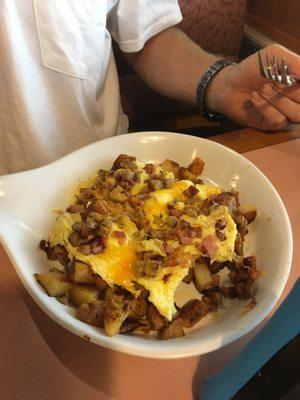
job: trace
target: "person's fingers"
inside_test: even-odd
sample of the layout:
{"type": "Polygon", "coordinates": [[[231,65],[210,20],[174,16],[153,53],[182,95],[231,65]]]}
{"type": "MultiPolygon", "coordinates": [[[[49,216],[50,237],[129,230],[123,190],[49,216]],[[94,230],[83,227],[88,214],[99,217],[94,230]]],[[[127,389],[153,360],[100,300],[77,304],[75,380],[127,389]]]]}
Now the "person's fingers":
{"type": "MultiPolygon", "coordinates": [[[[280,67],[282,59],[284,56],[287,67],[287,73],[290,74],[300,77],[300,56],[286,48],[278,44],[273,44],[269,46],[262,50],[263,55],[268,54],[270,58],[272,55],[276,55],[278,60],[279,67],[280,67]]],[[[282,84],[274,83],[275,89],[296,102],[300,103],[300,84],[295,84],[291,87],[282,84]]]]}
{"type": "Polygon", "coordinates": [[[259,111],[262,116],[261,126],[257,126],[258,128],[266,130],[279,130],[285,128],[288,124],[287,118],[279,111],[267,101],[256,92],[252,92],[251,96],[251,100],[256,109],[259,111]]]}
{"type": "MultiPolygon", "coordinates": [[[[279,66],[283,56],[286,61],[286,65],[288,66],[287,71],[288,74],[291,74],[296,76],[300,76],[300,56],[297,54],[279,45],[275,45],[277,52],[275,53],[278,57],[279,66]]],[[[299,103],[300,103],[300,84],[295,84],[291,87],[281,84],[276,84],[275,89],[282,93],[282,94],[299,103]]]]}
{"type": "Polygon", "coordinates": [[[300,84],[294,84],[293,86],[289,87],[285,85],[276,83],[274,85],[275,90],[283,95],[300,104],[300,84]]]}
{"type": "Polygon", "coordinates": [[[269,84],[265,84],[262,88],[260,95],[272,105],[285,116],[286,116],[288,120],[294,123],[300,123],[300,104],[286,96],[276,90],[269,84]]]}

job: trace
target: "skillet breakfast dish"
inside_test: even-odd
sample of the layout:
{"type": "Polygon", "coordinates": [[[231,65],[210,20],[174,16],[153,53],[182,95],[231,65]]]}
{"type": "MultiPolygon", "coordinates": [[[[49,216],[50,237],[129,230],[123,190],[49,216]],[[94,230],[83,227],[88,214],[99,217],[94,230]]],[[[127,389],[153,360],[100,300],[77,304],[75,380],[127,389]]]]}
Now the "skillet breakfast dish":
{"type": "Polygon", "coordinates": [[[40,241],[40,248],[45,251],[48,259],[54,261],[55,265],[49,272],[35,274],[36,279],[46,292],[64,304],[76,307],[76,317],[84,322],[104,329],[108,336],[126,333],[155,336],[161,339],[183,336],[186,330],[211,313],[215,313],[222,304],[224,298],[237,299],[255,305],[256,280],[259,276],[255,255],[244,256],[244,243],[248,230],[248,225],[257,217],[255,207],[240,205],[237,190],[226,191],[217,186],[205,183],[200,177],[205,163],[197,156],[187,168],[167,159],[159,165],[138,161],[134,156],[120,154],[109,170],[100,169],[96,174],[78,186],[66,211],[59,210],[48,240],[40,241]],[[181,285],[195,285],[199,294],[181,307],[175,304],[174,296],[177,288],[181,285]]]}

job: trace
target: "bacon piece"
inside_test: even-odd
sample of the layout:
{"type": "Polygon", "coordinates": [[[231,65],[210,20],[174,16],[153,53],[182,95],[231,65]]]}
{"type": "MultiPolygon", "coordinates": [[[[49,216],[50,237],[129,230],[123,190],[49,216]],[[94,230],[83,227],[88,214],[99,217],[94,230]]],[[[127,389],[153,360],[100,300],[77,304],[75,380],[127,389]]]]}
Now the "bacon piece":
{"type": "Polygon", "coordinates": [[[125,154],[120,154],[114,162],[112,168],[110,169],[115,170],[122,168],[126,168],[130,162],[132,162],[136,161],[136,157],[125,154]]]}
{"type": "Polygon", "coordinates": [[[163,247],[167,255],[171,254],[172,252],[172,248],[165,240],[163,243],[163,247]]]}
{"type": "Polygon", "coordinates": [[[154,165],[151,163],[149,163],[145,165],[144,170],[145,170],[147,174],[152,175],[154,172],[154,165]]]}
{"type": "Polygon", "coordinates": [[[126,234],[122,231],[113,231],[112,233],[112,237],[113,237],[117,239],[119,244],[123,244],[125,242],[126,238],[126,234]]]}
{"type": "Polygon", "coordinates": [[[223,296],[228,298],[233,299],[237,297],[237,295],[235,287],[231,286],[232,287],[220,287],[220,291],[223,296]]]}
{"type": "Polygon", "coordinates": [[[216,243],[212,236],[210,235],[209,235],[205,237],[200,244],[201,248],[202,246],[205,248],[206,252],[210,258],[214,258],[218,248],[216,243]]]}
{"type": "Polygon", "coordinates": [[[199,225],[198,227],[193,227],[192,229],[193,231],[195,236],[199,238],[203,237],[202,236],[202,229],[199,225]]]}
{"type": "Polygon", "coordinates": [[[249,266],[248,270],[248,274],[250,278],[254,281],[260,276],[260,272],[255,269],[256,268],[250,268],[249,266]]]}
{"type": "Polygon", "coordinates": [[[168,206],[169,215],[173,216],[177,218],[179,218],[180,217],[182,213],[181,211],[176,209],[169,205],[168,206]]]}
{"type": "Polygon", "coordinates": [[[183,280],[183,282],[188,283],[186,284],[190,284],[194,278],[194,268],[189,268],[188,274],[187,274],[183,280]]]}
{"type": "Polygon", "coordinates": [[[99,276],[98,276],[95,282],[96,286],[101,290],[105,289],[107,285],[107,283],[99,276]]]}
{"type": "Polygon", "coordinates": [[[164,275],[163,280],[164,283],[168,283],[169,279],[172,275],[172,273],[171,273],[164,275]]]}
{"type": "Polygon", "coordinates": [[[187,245],[187,244],[191,243],[192,239],[192,238],[187,235],[186,231],[182,229],[178,229],[177,232],[176,231],[178,237],[180,241],[183,245],[187,245]]]}
{"type": "Polygon", "coordinates": [[[183,192],[187,197],[191,197],[197,194],[198,192],[199,194],[199,191],[194,185],[190,185],[188,188],[183,191],[183,192]]]}
{"type": "Polygon", "coordinates": [[[222,230],[226,228],[227,222],[225,219],[220,219],[216,221],[215,226],[217,229],[222,230]]]}
{"type": "Polygon", "coordinates": [[[96,255],[97,254],[101,253],[104,249],[104,248],[103,244],[96,240],[97,241],[94,241],[91,245],[91,250],[92,254],[96,255]]]}
{"type": "Polygon", "coordinates": [[[257,256],[254,255],[247,257],[243,259],[244,265],[248,266],[253,269],[255,269],[257,264],[256,257],[257,256]]]}
{"type": "Polygon", "coordinates": [[[176,231],[176,233],[180,241],[183,245],[187,245],[187,244],[191,243],[194,233],[190,225],[187,221],[183,220],[180,221],[180,226],[176,231]]]}
{"type": "Polygon", "coordinates": [[[225,234],[225,233],[220,230],[216,229],[216,235],[219,239],[221,241],[225,241],[227,238],[225,234]]]}
{"type": "Polygon", "coordinates": [[[73,204],[71,205],[65,210],[69,213],[78,213],[82,211],[83,211],[84,207],[84,205],[80,204],[73,204]]]}

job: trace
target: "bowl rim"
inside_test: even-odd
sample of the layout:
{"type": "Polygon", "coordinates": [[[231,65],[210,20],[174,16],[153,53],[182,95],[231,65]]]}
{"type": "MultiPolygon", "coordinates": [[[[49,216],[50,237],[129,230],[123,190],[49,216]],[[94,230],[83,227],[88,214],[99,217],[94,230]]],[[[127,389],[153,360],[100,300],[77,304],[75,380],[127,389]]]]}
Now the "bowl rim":
{"type": "MultiPolygon", "coordinates": [[[[196,340],[194,344],[190,339],[188,347],[185,341],[182,346],[178,339],[173,339],[177,346],[172,347],[169,351],[163,353],[161,347],[155,351],[155,345],[148,347],[130,345],[126,348],[123,343],[118,343],[117,337],[112,338],[108,337],[92,335],[88,335],[90,341],[105,348],[122,352],[128,354],[143,357],[157,359],[176,359],[189,357],[209,353],[219,349],[229,344],[242,337],[253,329],[265,319],[278,301],[283,291],[290,272],[293,252],[293,242],[292,231],[290,221],[282,199],[271,182],[259,168],[241,154],[219,143],[200,137],[172,132],[156,131],[144,131],[142,132],[134,132],[123,135],[115,136],[95,142],[74,151],[46,165],[37,168],[0,177],[3,180],[13,180],[17,177],[26,174],[26,176],[39,171],[44,171],[65,162],[67,160],[72,158],[96,145],[101,146],[101,144],[117,140],[126,136],[129,140],[136,137],[147,136],[172,136],[181,137],[187,140],[202,142],[209,142],[213,146],[219,147],[224,151],[228,152],[250,166],[260,175],[266,185],[269,186],[278,203],[284,219],[286,232],[287,232],[286,245],[287,250],[285,260],[282,262],[287,265],[285,274],[282,278],[282,282],[280,288],[264,308],[264,312],[252,319],[247,325],[240,329],[233,331],[229,337],[225,337],[221,344],[217,345],[213,342],[206,350],[201,349],[196,340]]],[[[0,240],[14,267],[19,277],[30,295],[33,299],[49,317],[63,327],[82,338],[85,337],[84,329],[77,324],[87,325],[74,318],[65,318],[63,313],[58,313],[52,308],[47,306],[37,291],[37,286],[33,287],[23,274],[15,257],[5,239],[5,236],[0,228],[0,240]]]]}

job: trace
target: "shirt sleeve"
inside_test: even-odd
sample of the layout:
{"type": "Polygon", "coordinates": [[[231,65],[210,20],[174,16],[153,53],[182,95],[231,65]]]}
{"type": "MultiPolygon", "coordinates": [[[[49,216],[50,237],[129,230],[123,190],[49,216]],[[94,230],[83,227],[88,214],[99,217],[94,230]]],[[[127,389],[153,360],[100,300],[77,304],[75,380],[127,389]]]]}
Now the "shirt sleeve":
{"type": "Polygon", "coordinates": [[[149,39],[169,27],[178,24],[182,19],[181,12],[177,0],[119,0],[117,4],[108,16],[107,26],[112,36],[117,42],[123,52],[136,52],[141,50],[149,39]]]}

